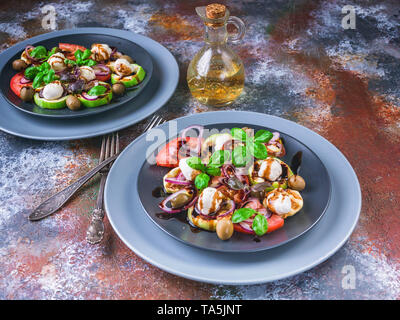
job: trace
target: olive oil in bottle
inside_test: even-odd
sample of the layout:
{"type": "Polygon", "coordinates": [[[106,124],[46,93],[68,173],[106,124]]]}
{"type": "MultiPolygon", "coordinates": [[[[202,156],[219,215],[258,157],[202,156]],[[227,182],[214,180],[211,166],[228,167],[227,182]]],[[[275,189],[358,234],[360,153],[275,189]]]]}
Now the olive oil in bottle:
{"type": "Polygon", "coordinates": [[[192,94],[200,103],[211,106],[219,107],[228,105],[235,101],[242,92],[244,85],[244,67],[242,62],[238,55],[226,44],[228,40],[233,43],[240,41],[243,38],[245,30],[244,23],[238,17],[229,17],[229,12],[224,5],[215,4],[205,7],[197,7],[196,11],[203,20],[206,28],[205,37],[205,46],[198,52],[190,63],[187,73],[187,80],[189,88],[192,94]],[[238,30],[238,34],[233,36],[228,34],[226,26],[230,23],[234,24],[238,30]]]}

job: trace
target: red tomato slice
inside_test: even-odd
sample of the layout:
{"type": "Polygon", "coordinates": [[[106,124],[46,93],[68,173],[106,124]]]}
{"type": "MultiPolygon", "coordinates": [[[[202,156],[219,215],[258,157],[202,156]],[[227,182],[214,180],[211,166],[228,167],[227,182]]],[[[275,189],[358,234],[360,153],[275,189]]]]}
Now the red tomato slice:
{"type": "Polygon", "coordinates": [[[86,50],[86,48],[82,46],[74,44],[64,43],[59,43],[59,47],[62,51],[67,52],[68,52],[65,56],[66,58],[71,60],[75,60],[75,58],[74,54],[78,49],[82,51],[82,52],[86,50]]]}
{"type": "MultiPolygon", "coordinates": [[[[268,228],[267,233],[273,232],[274,231],[284,226],[284,219],[280,217],[280,216],[276,214],[272,214],[270,218],[267,219],[268,223],[268,228]]],[[[251,231],[251,232],[246,229],[245,229],[237,223],[234,223],[234,230],[240,232],[248,234],[255,234],[254,231],[251,231]]]]}
{"type": "Polygon", "coordinates": [[[21,72],[16,74],[11,78],[10,83],[10,87],[13,92],[19,97],[20,97],[20,92],[23,87],[32,86],[32,82],[26,83],[22,83],[20,82],[21,80],[24,76],[24,72],[21,72]]]}
{"type": "MultiPolygon", "coordinates": [[[[158,154],[156,158],[156,162],[158,166],[169,167],[178,167],[180,159],[186,157],[186,155],[180,154],[179,151],[182,146],[182,138],[179,137],[172,140],[164,146],[158,154]]],[[[198,138],[192,137],[187,137],[185,143],[191,150],[195,149],[198,143],[198,138]]]]}
{"type": "Polygon", "coordinates": [[[104,76],[96,75],[96,79],[100,81],[106,82],[107,81],[111,78],[111,73],[106,76],[104,76]]]}

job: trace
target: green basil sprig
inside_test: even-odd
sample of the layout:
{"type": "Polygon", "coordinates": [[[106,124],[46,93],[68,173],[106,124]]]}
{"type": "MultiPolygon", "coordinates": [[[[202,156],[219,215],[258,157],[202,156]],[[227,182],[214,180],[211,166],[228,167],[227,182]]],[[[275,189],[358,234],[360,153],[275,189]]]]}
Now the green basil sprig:
{"type": "Polygon", "coordinates": [[[239,223],[246,220],[250,218],[254,215],[256,215],[253,220],[252,227],[252,228],[256,235],[261,236],[265,234],[267,232],[268,228],[268,222],[265,216],[261,214],[259,214],[256,210],[249,208],[241,208],[237,210],[236,209],[232,216],[232,222],[235,223],[239,223]]]}
{"type": "Polygon", "coordinates": [[[197,175],[195,179],[195,185],[197,189],[202,190],[206,188],[207,188],[208,184],[210,180],[210,176],[205,173],[200,173],[202,174],[197,175]]]}
{"type": "Polygon", "coordinates": [[[93,66],[97,64],[97,62],[91,59],[89,59],[92,53],[91,50],[87,49],[84,51],[82,51],[79,49],[75,51],[74,55],[76,59],[76,61],[66,59],[63,61],[67,64],[75,65],[76,64],[80,66],[86,65],[87,66],[93,66]]]}
{"type": "Polygon", "coordinates": [[[196,177],[194,182],[197,189],[201,190],[207,187],[210,180],[210,176],[220,176],[221,172],[220,168],[223,164],[229,160],[230,156],[230,152],[226,150],[221,150],[214,152],[210,158],[209,163],[206,165],[202,163],[200,157],[191,157],[186,161],[189,166],[193,169],[198,170],[203,172],[196,177]]]}
{"type": "Polygon", "coordinates": [[[48,62],[44,62],[39,66],[35,67],[35,66],[28,67],[25,71],[24,74],[26,78],[33,80],[33,82],[32,87],[35,89],[41,86],[43,82],[46,84],[50,83],[56,79],[56,76],[54,70],[52,70],[48,62]]]}
{"type": "Polygon", "coordinates": [[[268,228],[268,222],[265,216],[261,214],[257,214],[254,219],[252,224],[252,228],[256,235],[261,236],[265,234],[267,232],[268,228]]]}
{"type": "Polygon", "coordinates": [[[231,133],[234,139],[241,141],[246,143],[246,147],[242,146],[239,146],[234,149],[232,153],[232,160],[233,164],[237,167],[244,167],[250,160],[250,155],[251,155],[258,159],[266,159],[268,155],[267,149],[265,145],[273,136],[271,132],[267,130],[261,130],[257,131],[254,137],[250,137],[243,129],[239,128],[232,128],[231,133]]]}
{"type": "Polygon", "coordinates": [[[232,222],[235,223],[239,223],[248,219],[256,213],[256,210],[249,208],[242,208],[235,210],[235,211],[232,216],[232,222]]]}
{"type": "Polygon", "coordinates": [[[30,56],[36,59],[40,59],[47,58],[48,54],[47,49],[43,46],[37,46],[31,51],[29,53],[30,56]]]}
{"type": "Polygon", "coordinates": [[[88,95],[93,96],[98,96],[104,94],[107,90],[104,86],[98,85],[93,87],[88,91],[88,95]]]}

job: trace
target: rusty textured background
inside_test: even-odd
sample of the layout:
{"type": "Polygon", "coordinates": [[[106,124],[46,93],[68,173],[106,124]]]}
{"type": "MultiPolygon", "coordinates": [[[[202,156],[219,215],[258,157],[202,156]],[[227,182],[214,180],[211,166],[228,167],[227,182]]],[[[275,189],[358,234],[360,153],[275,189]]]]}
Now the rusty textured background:
{"type": "MultiPolygon", "coordinates": [[[[258,111],[287,118],[314,130],[335,144],[351,162],[359,178],[363,194],[363,206],[360,221],[354,233],[342,249],[326,262],[303,274],[273,283],[249,286],[216,286],[186,280],[161,271],[140,259],[119,240],[106,220],[106,241],[95,247],[85,242],[85,232],[96,197],[98,180],[94,180],[58,213],[38,223],[30,223],[27,218],[29,211],[51,194],[65,186],[95,165],[100,143],[99,138],[66,142],[37,142],[0,133],[0,299],[293,299],[400,299],[400,293],[400,163],[400,5],[398,1],[352,1],[348,0],[300,1],[226,1],[232,14],[241,17],[247,25],[247,33],[242,43],[233,47],[245,62],[246,86],[243,95],[228,109],[258,111]],[[356,30],[344,30],[341,25],[342,7],[349,4],[356,8],[356,30]],[[356,273],[356,289],[344,289],[342,285],[344,266],[353,266],[356,273]]],[[[185,81],[188,63],[202,45],[203,26],[193,10],[196,5],[208,3],[203,1],[72,1],[47,1],[57,9],[57,29],[94,26],[121,28],[148,36],[160,42],[171,51],[179,63],[181,75],[179,86],[173,97],[160,111],[168,119],[209,110],[193,101],[185,81]]],[[[0,6],[0,51],[27,38],[46,32],[41,25],[43,1],[1,1],[0,6]]],[[[143,122],[122,131],[123,144],[127,145],[144,127],[143,122]]]]}

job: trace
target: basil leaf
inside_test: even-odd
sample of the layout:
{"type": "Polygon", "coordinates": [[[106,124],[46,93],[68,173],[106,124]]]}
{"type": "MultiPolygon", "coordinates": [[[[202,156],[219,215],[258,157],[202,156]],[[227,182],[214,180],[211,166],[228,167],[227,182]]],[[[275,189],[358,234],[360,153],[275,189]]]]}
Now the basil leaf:
{"type": "Polygon", "coordinates": [[[44,72],[39,72],[35,77],[33,81],[32,87],[35,89],[41,86],[42,82],[43,82],[43,78],[45,74],[44,72]]]}
{"type": "Polygon", "coordinates": [[[64,62],[65,64],[70,65],[76,65],[77,64],[76,61],[68,59],[65,59],[64,62]]]}
{"type": "Polygon", "coordinates": [[[88,91],[88,95],[93,96],[97,96],[105,93],[107,90],[104,86],[98,85],[93,87],[88,91]]]}
{"type": "Polygon", "coordinates": [[[42,63],[39,67],[38,67],[40,71],[46,71],[51,69],[51,67],[49,63],[47,62],[42,63]]]}
{"type": "Polygon", "coordinates": [[[209,161],[209,166],[213,166],[218,167],[222,166],[224,163],[228,161],[230,156],[230,152],[226,150],[219,150],[215,152],[214,152],[211,157],[209,161]]]}
{"type": "Polygon", "coordinates": [[[75,58],[76,58],[77,62],[81,60],[82,60],[82,58],[83,52],[79,49],[77,49],[74,54],[75,58]]]}
{"type": "Polygon", "coordinates": [[[39,69],[38,68],[34,66],[31,66],[26,69],[25,68],[24,76],[29,79],[33,80],[38,73],[39,73],[39,69]]]}
{"type": "Polygon", "coordinates": [[[29,53],[31,57],[38,59],[39,59],[43,58],[47,56],[47,51],[45,47],[43,46],[37,46],[29,53]]]}
{"type": "Polygon", "coordinates": [[[264,215],[260,214],[257,214],[254,219],[253,221],[252,228],[256,235],[261,236],[265,234],[267,232],[268,228],[268,222],[264,215]]]}
{"type": "Polygon", "coordinates": [[[206,169],[206,173],[213,176],[220,176],[221,174],[221,170],[217,167],[211,166],[207,166],[206,169]]]}
{"type": "Polygon", "coordinates": [[[197,189],[201,190],[206,188],[207,187],[210,180],[210,178],[207,174],[203,173],[202,173],[198,175],[197,175],[194,182],[197,189]]]}
{"type": "Polygon", "coordinates": [[[47,57],[48,58],[54,54],[56,53],[57,47],[53,47],[51,50],[51,51],[48,52],[47,57]]]}
{"type": "Polygon", "coordinates": [[[188,166],[192,168],[192,169],[199,170],[203,172],[207,169],[203,163],[201,163],[201,159],[198,157],[190,157],[192,158],[188,158],[186,162],[187,162],[188,166]]]}
{"type": "Polygon", "coordinates": [[[241,208],[236,210],[235,211],[232,216],[232,222],[234,223],[238,223],[248,219],[257,212],[253,209],[249,208],[241,208]]]}
{"type": "Polygon", "coordinates": [[[231,131],[231,135],[232,135],[234,139],[242,141],[244,141],[244,142],[249,139],[249,138],[244,130],[240,128],[232,128],[231,131]]]}
{"type": "Polygon", "coordinates": [[[87,49],[83,52],[83,53],[81,57],[82,60],[84,60],[88,59],[91,55],[92,54],[91,50],[87,49]]]}
{"type": "Polygon", "coordinates": [[[96,65],[98,63],[96,61],[89,59],[84,61],[88,61],[84,63],[86,65],[91,67],[92,66],[96,65]]]}
{"type": "Polygon", "coordinates": [[[55,78],[55,71],[52,69],[50,69],[47,74],[45,74],[44,78],[43,76],[43,81],[47,84],[52,82],[55,78]]]}
{"type": "Polygon", "coordinates": [[[260,142],[265,143],[269,141],[273,136],[273,135],[270,131],[264,130],[261,130],[257,131],[254,137],[254,141],[256,142],[260,142]]]}
{"type": "Polygon", "coordinates": [[[257,142],[251,142],[247,144],[247,148],[249,151],[255,158],[260,159],[266,159],[268,156],[267,148],[266,147],[263,143],[257,142]]]}
{"type": "Polygon", "coordinates": [[[246,166],[246,165],[249,160],[249,156],[248,158],[246,147],[244,146],[237,146],[232,152],[232,162],[235,167],[242,167],[246,166]]]}

